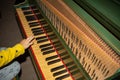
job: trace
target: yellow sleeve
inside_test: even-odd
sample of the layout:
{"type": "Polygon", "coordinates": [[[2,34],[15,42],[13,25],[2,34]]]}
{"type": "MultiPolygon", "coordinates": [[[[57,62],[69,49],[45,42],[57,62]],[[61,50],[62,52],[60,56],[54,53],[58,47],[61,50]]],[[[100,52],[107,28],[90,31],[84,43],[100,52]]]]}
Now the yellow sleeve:
{"type": "Polygon", "coordinates": [[[8,48],[5,50],[1,50],[0,53],[0,67],[1,67],[7,64],[17,57],[23,54],[25,51],[22,45],[20,44],[16,44],[16,45],[10,48],[8,48]]]}

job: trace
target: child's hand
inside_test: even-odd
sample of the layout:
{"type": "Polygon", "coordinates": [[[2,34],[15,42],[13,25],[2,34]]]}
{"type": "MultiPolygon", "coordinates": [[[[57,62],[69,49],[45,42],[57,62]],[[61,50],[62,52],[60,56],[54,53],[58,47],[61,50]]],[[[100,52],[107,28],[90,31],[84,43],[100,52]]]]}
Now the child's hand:
{"type": "Polygon", "coordinates": [[[21,46],[22,44],[25,49],[26,49],[31,45],[33,44],[34,36],[31,36],[26,39],[24,39],[20,42],[21,46]]]}

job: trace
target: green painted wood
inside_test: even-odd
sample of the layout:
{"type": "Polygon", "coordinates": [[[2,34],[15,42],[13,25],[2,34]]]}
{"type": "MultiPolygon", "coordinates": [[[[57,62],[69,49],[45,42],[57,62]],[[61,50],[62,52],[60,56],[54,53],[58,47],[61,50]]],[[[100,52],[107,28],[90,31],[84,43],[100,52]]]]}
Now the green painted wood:
{"type": "Polygon", "coordinates": [[[14,5],[15,10],[17,8],[21,8],[26,6],[30,6],[29,3],[29,2],[30,1],[26,0],[25,1],[16,5],[14,5]]]}
{"type": "MultiPolygon", "coordinates": [[[[117,38],[111,33],[101,24],[94,18],[92,18],[94,17],[89,14],[82,8],[78,5],[72,0],[64,0],[65,3],[79,16],[89,25],[91,29],[95,31],[106,43],[116,51],[116,53],[120,55],[120,40],[117,38]]],[[[77,1],[79,0],[75,0],[77,1]]],[[[95,0],[97,1],[99,0],[95,0]]]]}

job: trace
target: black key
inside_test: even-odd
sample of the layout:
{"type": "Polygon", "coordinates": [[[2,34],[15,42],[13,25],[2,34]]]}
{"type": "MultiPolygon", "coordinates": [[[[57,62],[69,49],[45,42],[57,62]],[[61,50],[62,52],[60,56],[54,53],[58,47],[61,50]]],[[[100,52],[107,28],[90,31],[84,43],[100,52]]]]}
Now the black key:
{"type": "Polygon", "coordinates": [[[54,77],[62,74],[67,72],[66,68],[65,70],[63,70],[53,73],[53,75],[54,77]]]}
{"type": "Polygon", "coordinates": [[[60,57],[61,56],[67,55],[67,51],[60,53],[60,57]]]}
{"type": "Polygon", "coordinates": [[[52,44],[50,43],[46,44],[40,45],[40,48],[45,48],[43,47],[49,46],[52,44]]]}
{"type": "Polygon", "coordinates": [[[23,11],[28,10],[30,10],[30,7],[23,7],[22,9],[23,11]]]}
{"type": "Polygon", "coordinates": [[[35,36],[38,35],[40,35],[44,33],[43,31],[38,31],[40,32],[36,31],[38,32],[33,32],[35,36]]]}
{"type": "Polygon", "coordinates": [[[57,38],[57,36],[53,35],[48,37],[52,40],[57,38]]]}
{"type": "MultiPolygon", "coordinates": [[[[47,36],[38,37],[38,38],[36,38],[36,40],[41,41],[43,42],[45,40],[45,41],[48,40],[47,36]],[[42,40],[43,40],[43,41],[42,40]]],[[[54,39],[56,36],[50,36],[50,39],[54,39]]],[[[37,33],[38,33],[38,30],[37,33]]],[[[36,31],[35,31],[36,32],[36,31]]]]}
{"type": "Polygon", "coordinates": [[[44,28],[42,29],[47,30],[51,30],[51,28],[47,25],[42,27],[44,28]]]}
{"type": "Polygon", "coordinates": [[[59,41],[56,41],[52,43],[54,44],[54,45],[59,43],[59,41]]]}
{"type": "Polygon", "coordinates": [[[40,33],[45,31],[42,30],[36,30],[35,32],[35,30],[31,32],[36,33],[40,33]]]}
{"type": "Polygon", "coordinates": [[[38,33],[43,32],[45,31],[38,29],[40,30],[32,30],[33,33],[38,33]]]}
{"type": "Polygon", "coordinates": [[[69,66],[74,64],[73,60],[72,62],[67,63],[66,66],[69,66]]]}
{"type": "Polygon", "coordinates": [[[64,74],[66,75],[63,75],[59,77],[58,77],[54,80],[61,80],[70,76],[69,74],[64,74]]]}
{"type": "Polygon", "coordinates": [[[65,49],[61,46],[60,46],[56,48],[57,51],[63,49],[65,49]]]}
{"type": "MultiPolygon", "coordinates": [[[[68,68],[68,69],[70,72],[77,69],[77,67],[78,66],[74,65],[68,68]]],[[[72,73],[72,75],[73,75],[73,74],[72,73]]]]}
{"type": "Polygon", "coordinates": [[[32,11],[26,11],[25,10],[24,15],[33,14],[32,11]]]}
{"type": "Polygon", "coordinates": [[[49,65],[62,61],[59,59],[55,59],[57,60],[49,61],[48,64],[49,65]]]}
{"type": "Polygon", "coordinates": [[[60,46],[61,46],[61,44],[58,40],[57,43],[53,43],[55,47],[60,46]]]}
{"type": "Polygon", "coordinates": [[[31,22],[33,23],[29,23],[30,27],[32,27],[40,25],[40,23],[38,22],[31,22]]]}
{"type": "Polygon", "coordinates": [[[72,72],[70,73],[73,75],[74,75],[80,72],[78,69],[72,72]]]}
{"type": "Polygon", "coordinates": [[[48,39],[41,39],[43,40],[38,40],[37,43],[40,43],[48,41],[48,39]]]}
{"type": "Polygon", "coordinates": [[[41,32],[45,32],[41,29],[36,29],[32,30],[33,33],[37,33],[36,32],[38,33],[41,32]]]}
{"type": "Polygon", "coordinates": [[[55,52],[55,50],[48,50],[50,51],[43,52],[43,55],[49,54],[53,52],[55,52]]]}
{"type": "Polygon", "coordinates": [[[42,48],[41,51],[49,50],[53,48],[52,46],[48,46],[50,47],[42,48]]]}
{"type": "Polygon", "coordinates": [[[46,30],[52,30],[49,25],[46,26],[42,27],[46,30]]]}
{"type": "Polygon", "coordinates": [[[44,21],[40,21],[41,26],[42,25],[47,24],[46,20],[42,20],[44,21]]]}
{"type": "MultiPolygon", "coordinates": [[[[44,19],[44,17],[40,14],[35,15],[37,16],[38,20],[40,19],[44,19]]],[[[41,21],[40,22],[41,24],[41,21]]]]}
{"type": "Polygon", "coordinates": [[[38,10],[33,10],[34,13],[39,13],[41,12],[37,9],[38,10]]]}
{"type": "Polygon", "coordinates": [[[42,27],[43,31],[44,29],[46,33],[51,32],[52,32],[52,29],[44,27],[42,27]]]}
{"type": "Polygon", "coordinates": [[[43,31],[40,27],[39,28],[35,28],[31,29],[33,32],[36,31],[43,31]]]}
{"type": "Polygon", "coordinates": [[[49,41],[48,40],[47,36],[42,36],[35,39],[39,42],[49,41]]]}
{"type": "Polygon", "coordinates": [[[36,19],[34,15],[30,15],[32,16],[26,16],[27,21],[31,21],[36,20],[36,19]]]}
{"type": "Polygon", "coordinates": [[[60,65],[62,66],[58,66],[56,67],[51,69],[51,72],[57,71],[58,70],[64,68],[64,65],[60,65]]]}
{"type": "Polygon", "coordinates": [[[48,37],[57,36],[55,34],[51,34],[47,36],[50,36],[48,37]]]}
{"type": "Polygon", "coordinates": [[[43,27],[43,28],[47,29],[45,28],[51,28],[49,27],[51,26],[47,25],[43,27]]]}
{"type": "Polygon", "coordinates": [[[85,77],[83,76],[81,77],[80,77],[74,80],[85,80],[85,77]]]}
{"type": "Polygon", "coordinates": [[[34,5],[32,5],[31,7],[32,9],[36,9],[38,8],[34,5]]]}
{"type": "Polygon", "coordinates": [[[49,57],[48,58],[47,56],[46,61],[54,59],[58,57],[58,55],[54,55],[49,57]]]}
{"type": "Polygon", "coordinates": [[[77,68],[77,66],[75,65],[72,66],[67,69],[72,70],[77,68]]]}
{"type": "Polygon", "coordinates": [[[63,60],[70,58],[69,54],[68,56],[62,57],[62,61],[63,60]]]}
{"type": "MultiPolygon", "coordinates": [[[[58,66],[56,67],[51,69],[51,72],[53,72],[61,69],[64,68],[64,65],[60,65],[62,66],[58,66]]],[[[69,66],[74,64],[74,62],[70,62],[65,65],[68,66],[69,66]]],[[[70,69],[75,67],[71,67],[67,69],[71,70],[73,69],[70,69]]]]}
{"type": "Polygon", "coordinates": [[[61,42],[60,41],[57,41],[53,42],[53,44],[57,44],[61,42]]]}
{"type": "MultiPolygon", "coordinates": [[[[51,45],[53,44],[50,43],[46,44],[40,45],[40,48],[43,48],[51,45]]],[[[55,41],[55,42],[52,43],[55,44],[59,43],[59,41],[55,41]]]]}
{"type": "Polygon", "coordinates": [[[50,30],[46,30],[46,33],[52,32],[51,28],[50,30]]]}
{"type": "Polygon", "coordinates": [[[46,36],[40,36],[42,37],[37,37],[36,40],[40,40],[45,39],[48,37],[46,36]]]}

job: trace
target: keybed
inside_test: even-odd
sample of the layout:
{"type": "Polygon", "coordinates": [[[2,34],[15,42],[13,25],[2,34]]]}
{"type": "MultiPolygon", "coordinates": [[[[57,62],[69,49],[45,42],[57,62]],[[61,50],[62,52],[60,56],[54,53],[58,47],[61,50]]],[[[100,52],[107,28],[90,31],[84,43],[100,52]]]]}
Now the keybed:
{"type": "Polygon", "coordinates": [[[42,75],[42,80],[74,80],[85,79],[85,78],[76,65],[71,57],[68,53],[66,49],[64,48],[54,32],[51,28],[50,26],[42,15],[39,11],[35,6],[26,6],[22,8],[17,8],[16,11],[17,11],[17,15],[22,26],[22,30],[26,36],[27,37],[32,35],[35,36],[34,44],[31,47],[31,52],[32,50],[31,56],[33,57],[34,61],[33,61],[37,67],[37,72],[42,75]]]}

